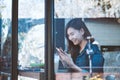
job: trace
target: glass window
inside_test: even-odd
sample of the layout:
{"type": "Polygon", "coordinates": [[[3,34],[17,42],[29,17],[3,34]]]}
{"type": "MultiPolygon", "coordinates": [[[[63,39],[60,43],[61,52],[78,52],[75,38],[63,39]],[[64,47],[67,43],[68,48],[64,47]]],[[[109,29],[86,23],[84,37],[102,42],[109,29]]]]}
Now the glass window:
{"type": "MultiPolygon", "coordinates": [[[[45,53],[44,55],[45,50],[44,52],[45,42],[45,32],[44,17],[45,13],[44,12],[45,8],[44,10],[44,0],[19,0],[18,19],[18,45],[19,43],[18,48],[19,48],[18,51],[19,55],[18,53],[18,65],[19,71],[26,72],[26,71],[35,72],[44,72],[45,58],[44,59],[45,53]]],[[[19,76],[19,79],[23,79],[23,77],[21,76],[19,76]]],[[[30,76],[34,76],[32,75],[30,75],[30,76]]],[[[29,72],[28,74],[29,76],[29,72]]],[[[33,80],[32,78],[31,80],[33,80]]]]}
{"type": "Polygon", "coordinates": [[[11,24],[11,20],[12,6],[12,1],[10,0],[0,0],[0,47],[1,45],[0,52],[0,76],[5,76],[0,78],[2,78],[2,80],[4,79],[8,80],[6,79],[10,79],[11,75],[11,71],[12,61],[11,62],[12,55],[11,57],[12,53],[11,55],[12,39],[11,31],[12,29],[11,24]]]}
{"type": "MultiPolygon", "coordinates": [[[[69,27],[75,26],[73,28],[75,27],[78,22],[73,21],[73,22],[70,20],[77,19],[78,19],[84,23],[88,29],[90,33],[91,38],[91,42],[89,43],[93,43],[89,46],[96,45],[98,46],[98,50],[101,52],[103,60],[102,63],[102,67],[99,66],[105,74],[101,77],[104,79],[112,75],[110,75],[111,71],[117,80],[118,79],[120,78],[119,76],[117,76],[120,70],[120,68],[116,67],[120,64],[118,62],[120,50],[120,39],[118,34],[120,34],[120,24],[119,20],[120,16],[120,5],[119,0],[66,0],[68,1],[62,0],[54,0],[54,17],[55,35],[55,39],[54,44],[55,42],[55,47],[59,48],[57,51],[55,48],[55,58],[54,56],[55,64],[54,63],[55,68],[56,80],[59,79],[65,80],[68,79],[80,79],[85,78],[83,77],[89,78],[89,76],[93,78],[97,76],[101,76],[101,74],[96,75],[96,74],[91,76],[91,74],[96,72],[94,68],[98,68],[93,60],[94,60],[94,56],[92,59],[93,62],[90,62],[91,60],[89,53],[87,59],[88,59],[86,62],[86,59],[80,59],[80,52],[81,53],[87,52],[87,46],[89,42],[90,39],[89,39],[83,35],[81,36],[87,40],[87,41],[86,45],[81,49],[81,45],[80,47],[78,43],[82,43],[77,41],[79,41],[78,38],[80,38],[80,34],[78,37],[74,36],[71,36],[69,32],[69,28],[65,28],[69,25],[71,25],[69,27]],[[67,64],[71,60],[64,59],[67,57],[59,57],[59,55],[63,56],[67,55],[71,57],[74,63],[78,67],[74,69],[67,64]],[[115,59],[114,59],[110,56],[116,56],[115,59]],[[80,73],[76,74],[76,69],[80,73]],[[80,69],[81,68],[82,69],[81,72],[78,69],[79,68],[80,69]],[[77,44],[77,46],[71,46],[74,45],[77,44]],[[64,53],[62,54],[59,53],[59,52],[64,53]],[[92,38],[94,38],[93,42],[92,39],[92,38]],[[78,52],[78,54],[76,53],[74,52],[78,52]],[[63,54],[65,53],[69,53],[67,54],[63,54]],[[76,24],[74,24],[72,23],[76,23],[76,24]],[[111,62],[112,60],[113,64],[111,62]],[[62,77],[62,78],[59,77],[63,76],[62,77]],[[77,50],[75,51],[72,50],[77,50]],[[85,61],[85,65],[84,63],[85,61]],[[92,67],[91,65],[92,63],[92,67]],[[69,74],[69,78],[68,76],[69,74]]],[[[77,25],[78,26],[84,26],[81,22],[80,25],[77,25]]],[[[77,27],[76,27],[75,29],[76,30],[80,29],[77,27]]],[[[86,31],[84,30],[83,34],[85,34],[86,31]]],[[[90,51],[89,47],[88,45],[88,51],[89,49],[90,51]]],[[[88,32],[87,36],[89,34],[88,32]]]]}

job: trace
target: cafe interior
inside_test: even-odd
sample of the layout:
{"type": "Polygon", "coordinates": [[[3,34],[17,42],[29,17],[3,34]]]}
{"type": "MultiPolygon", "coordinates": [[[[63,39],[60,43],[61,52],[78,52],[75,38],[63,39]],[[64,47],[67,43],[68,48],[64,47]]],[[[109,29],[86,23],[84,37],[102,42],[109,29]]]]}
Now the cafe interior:
{"type": "MultiPolygon", "coordinates": [[[[120,0],[0,0],[0,47],[1,45],[0,52],[0,80],[120,80],[120,24],[120,0]],[[57,52],[56,47],[58,48],[62,48],[65,52],[69,52],[68,51],[67,45],[68,46],[66,38],[65,33],[66,24],[72,19],[74,19],[75,18],[80,18],[85,24],[95,39],[95,44],[97,44],[105,60],[104,59],[103,73],[96,73],[92,72],[92,66],[90,65],[89,64],[90,72],[85,73],[79,72],[69,72],[69,68],[64,65],[60,59],[60,57],[57,52]]],[[[69,53],[67,54],[71,56],[69,53]]]]}

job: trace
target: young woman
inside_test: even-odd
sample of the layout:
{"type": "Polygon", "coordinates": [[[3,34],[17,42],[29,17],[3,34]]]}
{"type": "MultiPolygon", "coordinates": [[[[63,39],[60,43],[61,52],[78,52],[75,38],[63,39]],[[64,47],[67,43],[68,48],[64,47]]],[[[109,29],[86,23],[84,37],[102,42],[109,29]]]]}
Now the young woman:
{"type": "MultiPolygon", "coordinates": [[[[68,51],[71,55],[71,57],[65,52],[60,48],[56,48],[60,57],[61,60],[64,65],[68,65],[66,66],[72,70],[72,71],[83,72],[89,72],[90,68],[89,67],[89,59],[87,51],[88,49],[88,43],[89,45],[87,38],[89,36],[91,36],[91,34],[82,20],[78,18],[76,18],[71,20],[70,20],[66,26],[66,37],[68,44],[68,51]]],[[[94,42],[94,38],[91,38],[90,41],[90,46],[93,51],[92,55],[91,53],[92,65],[92,71],[95,72],[103,72],[103,69],[104,59],[101,52],[100,51],[97,45],[92,43],[94,42]]]]}

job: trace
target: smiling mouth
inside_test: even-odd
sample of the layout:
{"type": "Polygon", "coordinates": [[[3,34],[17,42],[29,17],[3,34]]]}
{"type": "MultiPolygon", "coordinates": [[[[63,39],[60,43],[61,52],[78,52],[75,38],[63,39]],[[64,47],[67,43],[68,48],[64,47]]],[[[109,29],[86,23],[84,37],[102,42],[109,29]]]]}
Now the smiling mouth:
{"type": "Polygon", "coordinates": [[[71,41],[74,43],[76,43],[76,39],[75,39],[71,41]]]}

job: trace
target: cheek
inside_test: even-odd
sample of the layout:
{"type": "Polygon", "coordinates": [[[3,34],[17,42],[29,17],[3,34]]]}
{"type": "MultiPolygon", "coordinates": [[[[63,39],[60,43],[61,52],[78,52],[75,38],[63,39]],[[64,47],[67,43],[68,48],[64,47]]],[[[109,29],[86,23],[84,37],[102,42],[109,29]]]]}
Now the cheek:
{"type": "Polygon", "coordinates": [[[71,40],[71,36],[68,36],[68,39],[71,40]]]}
{"type": "Polygon", "coordinates": [[[82,35],[80,35],[78,36],[77,37],[80,42],[83,38],[82,35]]]}

